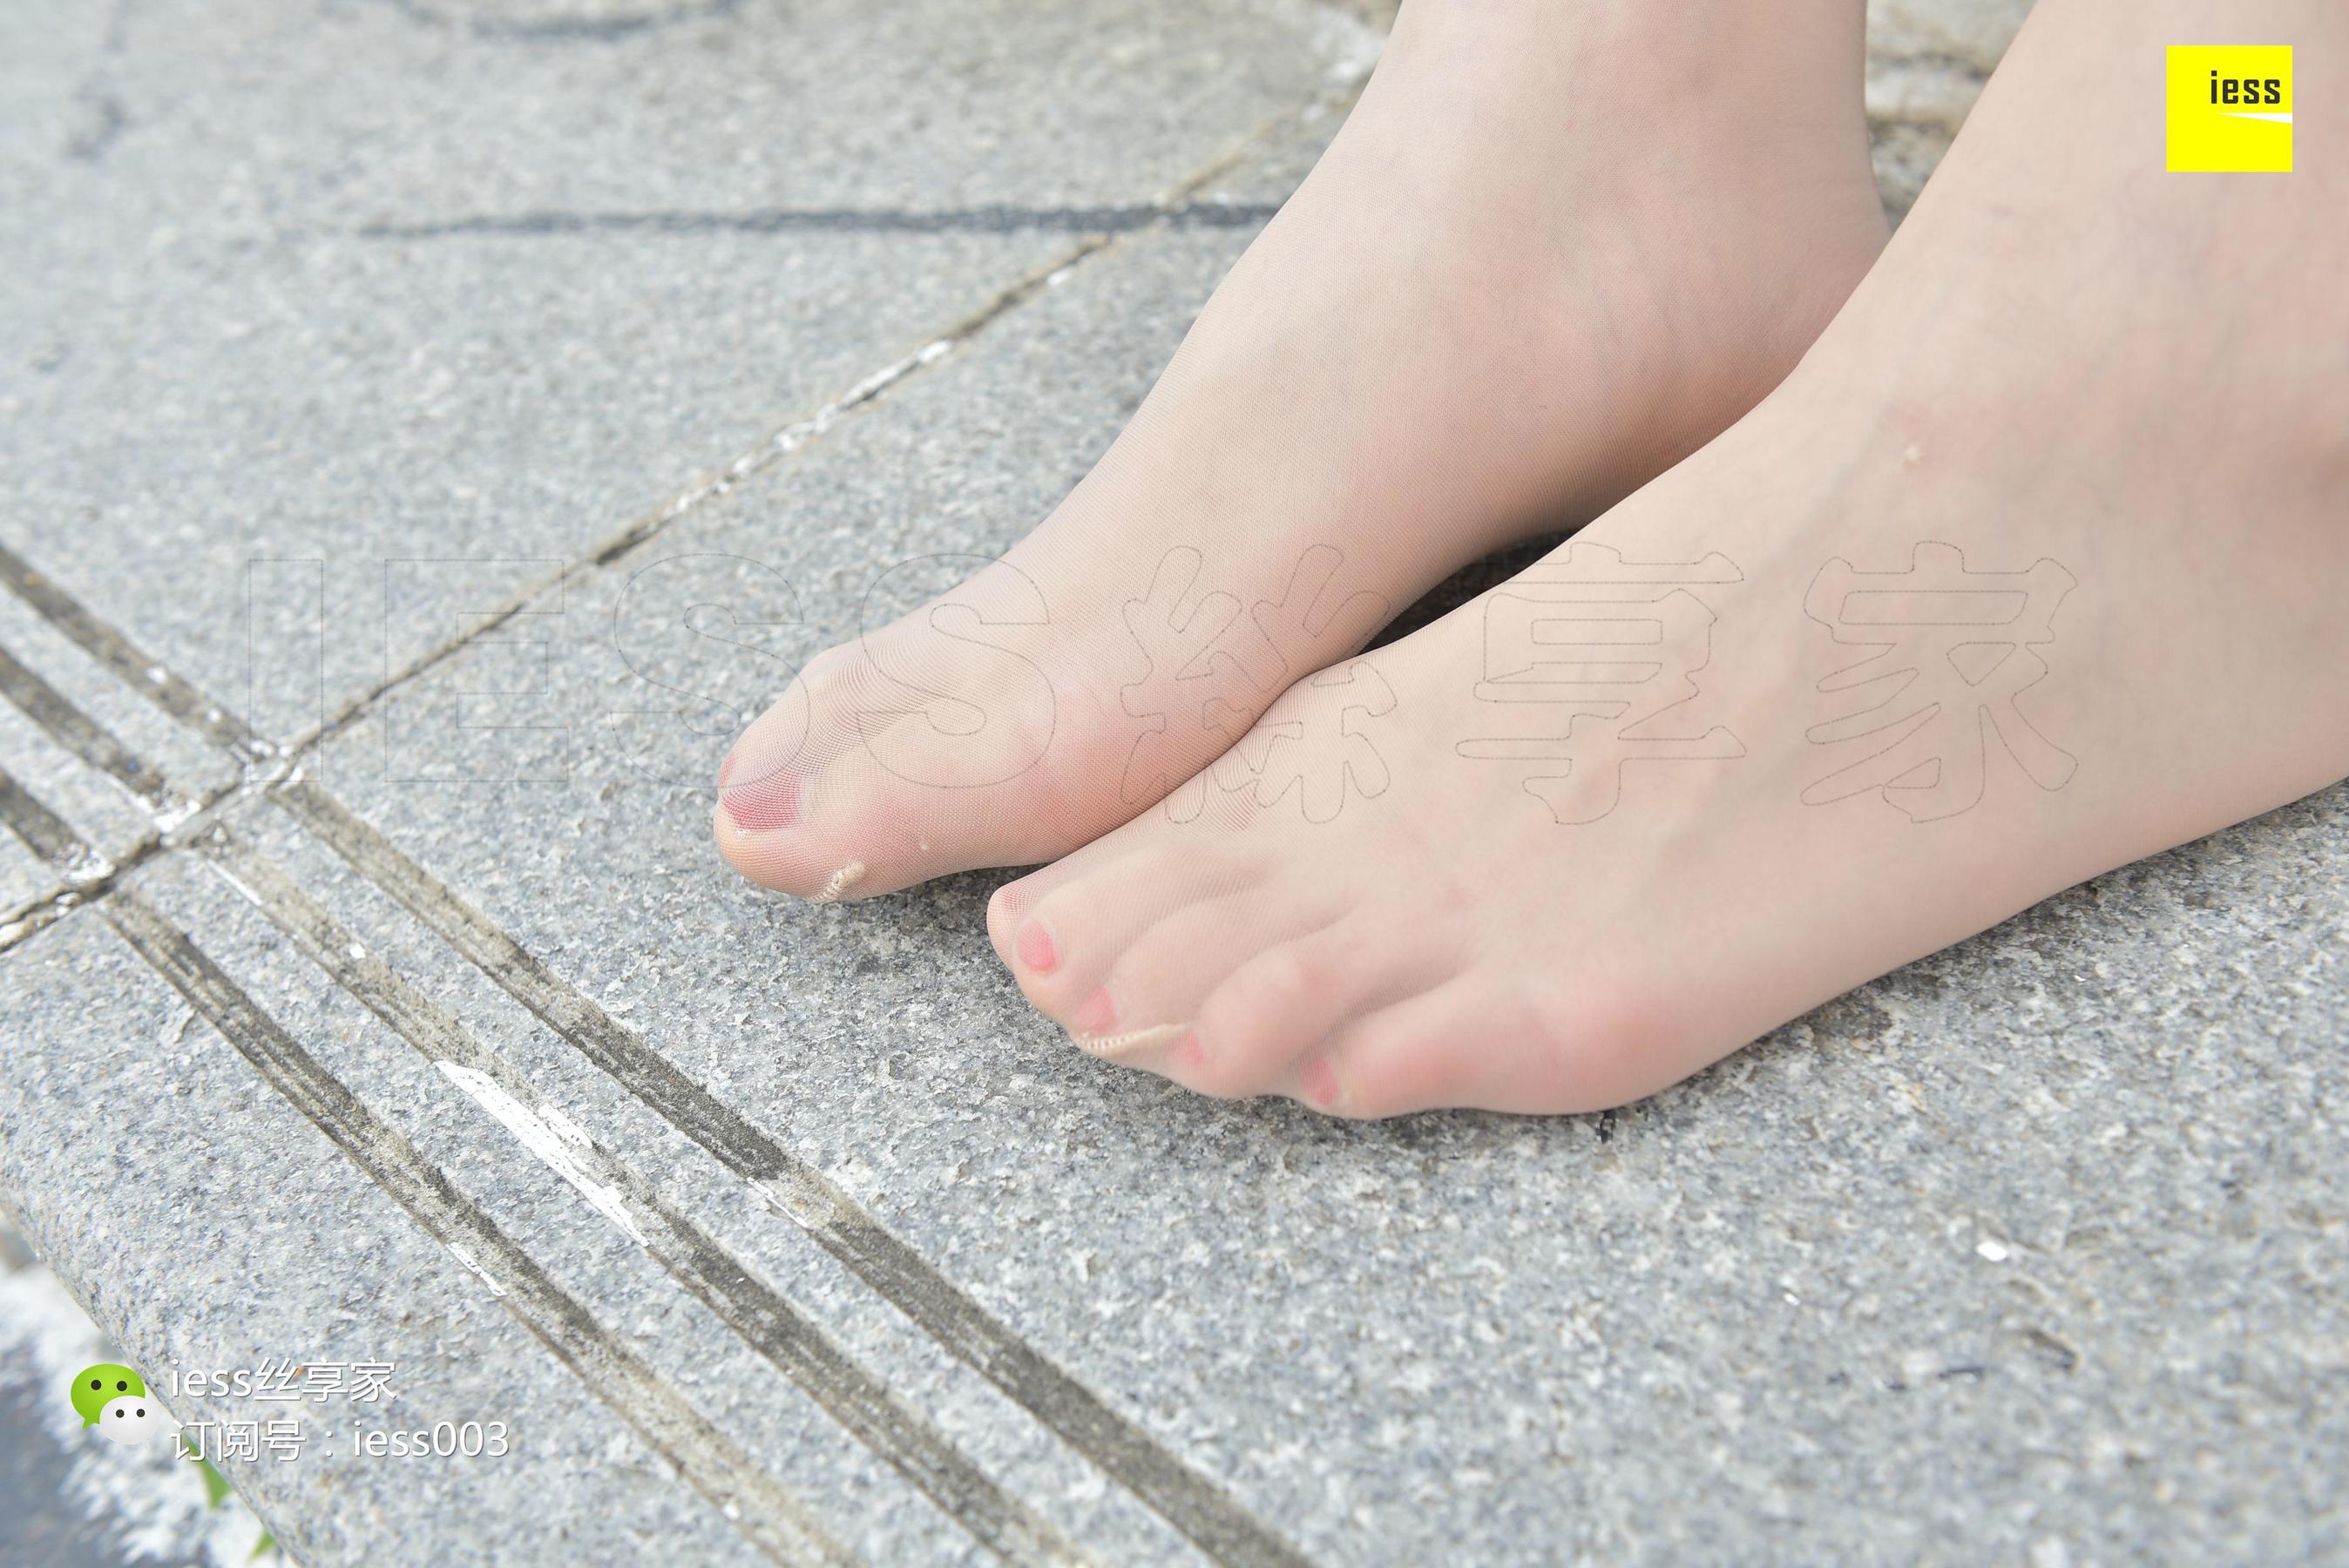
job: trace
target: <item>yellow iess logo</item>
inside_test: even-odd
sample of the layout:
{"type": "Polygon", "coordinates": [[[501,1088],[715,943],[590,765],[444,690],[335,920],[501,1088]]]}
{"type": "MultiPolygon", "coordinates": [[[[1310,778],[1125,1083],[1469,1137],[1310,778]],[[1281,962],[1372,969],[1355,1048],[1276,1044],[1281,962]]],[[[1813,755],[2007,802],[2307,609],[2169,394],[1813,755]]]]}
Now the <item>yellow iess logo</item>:
{"type": "Polygon", "coordinates": [[[2171,171],[2290,171],[2292,168],[2292,48],[2288,46],[2172,46],[2167,50],[2168,169],[2171,171]]]}

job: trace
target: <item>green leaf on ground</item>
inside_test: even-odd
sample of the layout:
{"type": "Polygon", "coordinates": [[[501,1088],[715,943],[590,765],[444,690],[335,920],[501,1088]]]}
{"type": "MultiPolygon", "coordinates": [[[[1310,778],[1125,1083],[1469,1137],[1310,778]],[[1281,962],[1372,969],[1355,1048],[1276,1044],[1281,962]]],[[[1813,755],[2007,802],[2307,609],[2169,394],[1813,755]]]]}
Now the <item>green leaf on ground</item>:
{"type": "Polygon", "coordinates": [[[200,1456],[196,1456],[196,1461],[202,1470],[207,1496],[207,1508],[218,1508],[231,1494],[232,1487],[211,1463],[200,1456]]]}

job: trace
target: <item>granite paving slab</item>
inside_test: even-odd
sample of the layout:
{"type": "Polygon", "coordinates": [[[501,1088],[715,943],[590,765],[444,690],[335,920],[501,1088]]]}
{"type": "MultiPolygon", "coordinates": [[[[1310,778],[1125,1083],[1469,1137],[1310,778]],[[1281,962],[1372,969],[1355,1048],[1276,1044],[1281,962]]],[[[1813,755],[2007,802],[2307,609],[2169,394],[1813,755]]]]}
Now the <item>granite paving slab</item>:
{"type": "MultiPolygon", "coordinates": [[[[107,1333],[148,1367],[394,1357],[418,1416],[510,1419],[517,1462],[416,1480],[388,1462],[231,1463],[231,1480],[305,1561],[400,1553],[541,1560],[1198,1561],[2271,1562],[2349,1552],[2336,1480],[2349,1450],[2343,1056],[2349,958],[2349,787],[2105,876],[1826,1006],[1674,1091],[1606,1116],[1333,1124],[1282,1103],[1215,1104],[1082,1056],[1024,1005],[985,944],[986,872],[847,907],[794,904],[742,883],[709,846],[709,776],[730,736],[812,650],[853,634],[891,566],[997,553],[1051,505],[1115,434],[1219,275],[1332,129],[1364,36],[1335,10],[638,8],[615,5],[239,9],[168,37],[202,72],[7,70],[39,110],[0,135],[0,178],[38,193],[55,148],[101,168],[136,152],[141,106],[248,91],[145,157],[153,197],[222,257],[242,243],[378,333],[346,380],[285,367],[271,389],[198,405],[185,320],[152,325],[179,440],[215,440],[220,466],[131,444],[129,469],[199,548],[236,508],[223,472],[300,477],[274,448],[296,404],[352,436],[374,407],[349,389],[453,320],[463,336],[510,309],[515,361],[603,330],[554,297],[669,288],[643,320],[698,322],[657,397],[599,346],[549,402],[572,421],[539,465],[457,377],[448,449],[405,424],[332,474],[370,549],[437,553],[370,612],[387,644],[370,674],[301,516],[218,584],[114,520],[10,525],[0,643],[28,674],[0,693],[0,813],[26,842],[144,842],[110,882],[0,938],[13,1070],[0,1078],[0,1199],[107,1333]],[[700,321],[780,247],[805,247],[790,316],[700,321]],[[267,151],[220,201],[180,189],[210,136],[267,151]],[[810,325],[823,372],[785,387],[763,351],[810,325]],[[1040,51],[1072,98],[1035,104],[1003,85],[1040,51]],[[429,486],[468,472],[481,531],[451,531],[429,486]],[[348,717],[292,756],[254,747],[349,702],[348,717]],[[161,775],[203,810],[166,819],[140,783],[161,775]],[[767,161],[778,125],[807,139],[807,166],[767,161]],[[286,137],[271,91],[325,130],[286,137]],[[1167,98],[1127,100],[1134,71],[1162,73],[1167,98]],[[697,486],[747,439],[762,460],[697,486]],[[361,41],[376,77],[325,70],[361,41]],[[1186,179],[1207,216],[1162,210],[1186,179]]],[[[1913,191],[2022,8],[1884,0],[1870,87],[1888,191],[1913,191]]],[[[30,29],[57,63],[136,57],[142,11],[30,29]]],[[[195,300],[176,263],[82,268],[95,294],[195,300]]],[[[112,367],[10,409],[78,428],[138,361],[112,367]]],[[[250,1416],[250,1401],[176,1401],[181,1419],[250,1416]]]]}
{"type": "MultiPolygon", "coordinates": [[[[2342,999],[2349,946],[2349,792],[2338,790],[2063,895],[1983,936],[1842,998],[1681,1089],[1615,1116],[1527,1122],[1460,1115],[1344,1128],[1280,1105],[1216,1106],[1083,1057],[1024,1006],[983,939],[984,874],[866,904],[816,909],[761,895],[709,859],[696,777],[724,741],[607,717],[636,676],[604,636],[627,586],[657,569],[633,561],[570,583],[565,617],[585,627],[541,712],[562,725],[562,764],[541,731],[510,755],[517,779],[471,797],[504,827],[484,835],[431,791],[362,776],[384,741],[369,717],[327,748],[328,767],[361,813],[591,994],[622,994],[667,1060],[726,1092],[997,1311],[1316,1554],[1344,1561],[1523,1558],[1537,1549],[1603,1557],[2266,1556],[2322,1540],[2323,1475],[2343,1449],[2340,1212],[2342,999]]],[[[661,544],[759,555],[735,586],[751,599],[766,568],[792,582],[817,640],[851,629],[872,552],[982,550],[1018,526],[1044,464],[999,424],[998,387],[1034,379],[1057,342],[1102,356],[1091,314],[1194,241],[1172,238],[1101,258],[993,338],[661,544]],[[1003,511],[937,505],[926,490],[947,466],[959,495],[999,498],[1003,511]]],[[[1121,411],[1105,389],[1096,427],[1069,419],[1072,470],[1121,411]]]]}
{"type": "Polygon", "coordinates": [[[86,909],[0,957],[12,1004],[5,1096],[0,1094],[0,1189],[52,1266],[77,1284],[78,1299],[117,1344],[136,1347],[150,1375],[247,1371],[272,1365],[391,1363],[390,1402],[163,1398],[180,1420],[267,1420],[296,1411],[309,1436],[298,1460],[225,1466],[280,1539],[304,1562],[355,1561],[394,1553],[420,1560],[478,1561],[530,1527],[547,1559],[623,1561],[652,1550],[713,1563],[760,1560],[727,1521],[674,1481],[656,1456],[619,1422],[581,1418],[577,1381],[378,1188],[352,1168],[94,913],[86,909]],[[440,1421],[503,1420],[529,1437],[503,1458],[442,1462],[427,1488],[412,1463],[361,1459],[352,1449],[361,1429],[430,1427],[440,1421]],[[528,1512],[483,1506],[488,1497],[533,1500],[528,1512]]]}
{"type": "Polygon", "coordinates": [[[764,1],[605,14],[591,5],[181,4],[12,9],[9,126],[0,139],[0,200],[19,218],[0,240],[0,467],[11,540],[106,614],[142,622],[158,654],[242,705],[255,670],[254,624],[312,651],[289,665],[261,659],[263,733],[298,736],[496,609],[905,358],[1100,233],[1137,221],[1262,129],[1361,68],[1358,32],[1312,6],[1038,5],[963,0],[913,7],[764,1]]]}
{"type": "MultiPolygon", "coordinates": [[[[629,558],[569,582],[539,729],[515,732],[512,782],[429,788],[392,772],[372,713],[321,752],[321,776],[423,868],[633,1027],[688,1079],[709,1085],[930,1259],[1005,1323],[1310,1553],[1350,1562],[1524,1554],[1534,1541],[1598,1556],[1928,1557],[1954,1540],[1991,1554],[2129,1555],[2159,1548],[2248,1558],[2319,1540],[2321,1480],[2344,1435],[2323,1398],[2343,1377],[2333,1172],[2342,1151],[2336,1035],[2349,909],[2341,877],[2349,795],[2338,790],[2063,895],[1991,934],[1847,996],[1680,1090],[1613,1116],[1528,1122],[1464,1115],[1345,1128],[1278,1106],[1217,1107],[1081,1057],[1024,1007],[983,944],[983,874],[872,904],[815,909],[758,894],[714,863],[704,841],[703,739],[611,723],[613,696],[641,678],[607,637],[619,603],[670,547],[788,576],[815,638],[852,624],[874,549],[985,550],[1050,490],[1054,442],[1081,468],[1185,320],[1166,301],[1222,263],[1213,238],[1176,231],[1123,242],[929,373],[629,558]],[[1038,430],[1007,428],[1001,399],[1073,355],[1133,361],[1038,430]],[[960,509],[924,489],[951,466],[960,509]]],[[[416,683],[465,681],[461,657],[416,683]]]]}

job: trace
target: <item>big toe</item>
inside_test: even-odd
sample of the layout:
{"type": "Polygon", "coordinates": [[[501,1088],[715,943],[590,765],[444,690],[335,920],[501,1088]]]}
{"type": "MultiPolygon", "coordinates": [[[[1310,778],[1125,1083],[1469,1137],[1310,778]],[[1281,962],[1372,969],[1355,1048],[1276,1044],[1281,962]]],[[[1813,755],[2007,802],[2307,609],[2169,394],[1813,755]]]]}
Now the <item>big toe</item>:
{"type": "Polygon", "coordinates": [[[1068,815],[1046,757],[1051,734],[990,714],[970,723],[973,705],[952,700],[913,701],[878,678],[863,659],[837,653],[815,664],[794,689],[748,728],[720,768],[713,834],[721,855],[740,873],[765,886],[816,902],[878,895],[956,872],[1043,859],[1066,848],[1054,830],[1068,815]]]}

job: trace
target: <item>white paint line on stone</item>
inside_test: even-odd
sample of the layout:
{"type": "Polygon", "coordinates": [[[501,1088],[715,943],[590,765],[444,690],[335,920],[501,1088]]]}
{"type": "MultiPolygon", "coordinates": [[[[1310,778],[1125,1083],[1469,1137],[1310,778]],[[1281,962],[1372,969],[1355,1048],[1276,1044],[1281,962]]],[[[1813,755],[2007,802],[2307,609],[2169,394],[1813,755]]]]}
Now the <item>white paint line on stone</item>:
{"type": "Polygon", "coordinates": [[[616,1186],[605,1186],[594,1181],[573,1156],[571,1144],[585,1142],[576,1127],[564,1120],[567,1132],[558,1133],[544,1116],[523,1105],[483,1072],[442,1058],[436,1064],[441,1072],[467,1092],[529,1150],[581,1193],[601,1213],[640,1248],[649,1244],[628,1212],[616,1186]]]}
{"type": "Polygon", "coordinates": [[[462,1265],[478,1277],[488,1286],[493,1297],[502,1297],[507,1294],[492,1275],[474,1259],[468,1250],[459,1243],[448,1243],[447,1249],[462,1265]]]}
{"type": "Polygon", "coordinates": [[[549,1104],[542,1106],[540,1113],[543,1119],[557,1135],[580,1147],[586,1148],[592,1146],[592,1138],[556,1107],[549,1104]]]}

